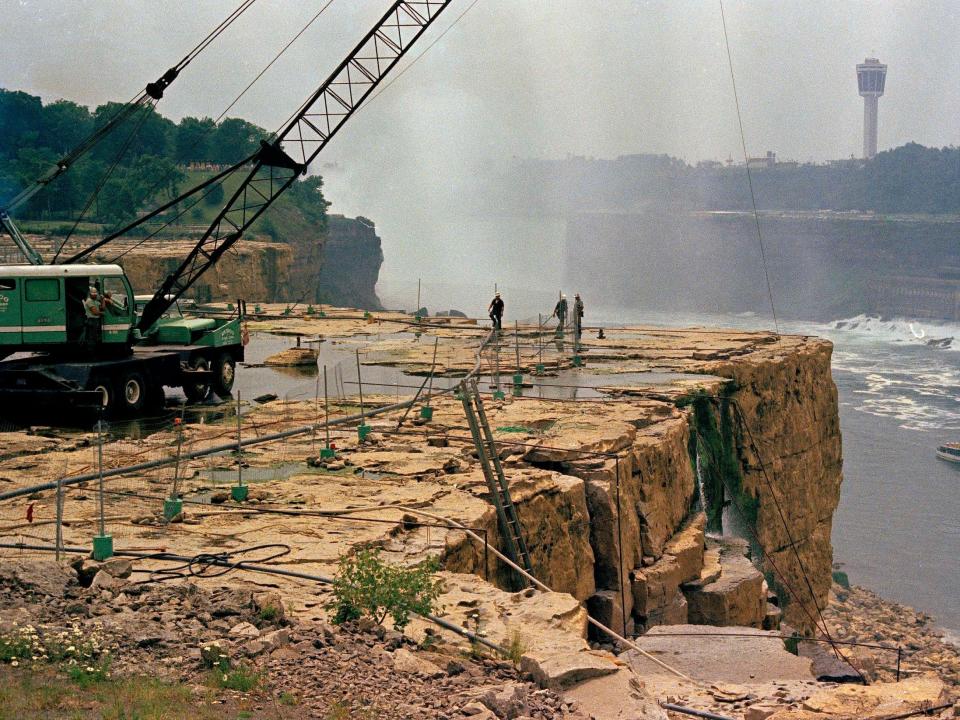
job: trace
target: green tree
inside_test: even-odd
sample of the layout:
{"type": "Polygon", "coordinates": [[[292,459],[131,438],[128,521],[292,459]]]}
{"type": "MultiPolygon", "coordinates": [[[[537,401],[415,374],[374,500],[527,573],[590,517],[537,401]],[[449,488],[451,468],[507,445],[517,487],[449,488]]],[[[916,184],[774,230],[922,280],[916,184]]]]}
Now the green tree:
{"type": "Polygon", "coordinates": [[[217,127],[212,119],[206,118],[184,117],[176,128],[174,146],[174,158],[177,163],[186,164],[193,162],[202,162],[210,159],[210,140],[217,127]]]}
{"type": "Polygon", "coordinates": [[[259,140],[267,135],[263,129],[242,119],[228,118],[220,123],[210,140],[209,151],[209,159],[213,162],[224,164],[232,164],[253,153],[259,148],[259,140]]]}
{"type": "Polygon", "coordinates": [[[69,152],[79,145],[93,131],[93,118],[87,108],[66,100],[58,100],[43,107],[40,128],[40,137],[41,143],[61,156],[69,152]]]}
{"type": "Polygon", "coordinates": [[[0,89],[0,146],[0,157],[14,157],[18,151],[24,147],[36,145],[39,136],[42,107],[40,98],[20,91],[8,91],[0,89]]]}

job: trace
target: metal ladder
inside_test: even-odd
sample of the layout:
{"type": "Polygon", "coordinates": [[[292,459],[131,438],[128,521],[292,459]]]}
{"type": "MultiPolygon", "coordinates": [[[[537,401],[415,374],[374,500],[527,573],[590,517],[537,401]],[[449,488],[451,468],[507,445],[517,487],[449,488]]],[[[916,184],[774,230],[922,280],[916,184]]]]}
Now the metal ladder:
{"type": "MultiPolygon", "coordinates": [[[[514,504],[511,499],[508,484],[501,465],[498,450],[490,428],[476,380],[472,379],[461,384],[462,403],[484,476],[487,483],[492,501],[495,507],[507,555],[512,561],[532,575],[532,567],[528,550],[522,534],[522,527],[514,504]]],[[[530,584],[526,578],[517,573],[525,588],[530,584]]]]}

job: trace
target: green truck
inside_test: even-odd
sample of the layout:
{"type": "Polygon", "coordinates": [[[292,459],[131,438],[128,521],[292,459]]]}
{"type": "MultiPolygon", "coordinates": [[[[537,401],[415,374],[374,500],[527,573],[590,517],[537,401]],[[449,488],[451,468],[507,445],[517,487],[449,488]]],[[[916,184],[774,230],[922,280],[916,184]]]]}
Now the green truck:
{"type": "MultiPolygon", "coordinates": [[[[51,258],[44,258],[21,234],[10,213],[53,184],[100,141],[123,126],[132,140],[146,111],[150,111],[190,61],[243,12],[235,11],[194,49],[111,116],[6,203],[0,200],[0,239],[7,235],[24,261],[23,265],[0,265],[0,412],[42,399],[72,394],[74,406],[87,396],[103,409],[136,413],[163,400],[163,386],[181,387],[192,402],[210,394],[229,395],[237,362],[243,359],[242,302],[234,316],[182,318],[170,311],[205,271],[216,264],[278,198],[306,174],[310,165],[453,0],[396,0],[276,133],[260,140],[256,150],[149,211],[138,212],[135,219],[68,257],[63,257],[70,235],[62,239],[51,258]],[[178,266],[163,281],[141,310],[135,305],[130,284],[119,265],[89,264],[107,244],[133,236],[160,241],[160,233],[216,188],[228,188],[224,203],[178,266]],[[95,327],[94,343],[83,305],[92,287],[112,297],[95,327]]],[[[117,163],[104,173],[91,198],[92,202],[117,163]]]]}
{"type": "Polygon", "coordinates": [[[170,310],[143,331],[138,328],[140,313],[130,282],[119,265],[75,264],[67,265],[0,265],[0,402],[6,411],[20,407],[19,403],[67,400],[74,406],[93,403],[109,414],[137,414],[164,404],[164,387],[182,388],[189,402],[204,401],[212,391],[222,398],[231,395],[237,365],[245,357],[242,339],[243,302],[230,317],[186,317],[170,310]],[[98,334],[93,343],[85,336],[89,331],[84,305],[94,287],[100,297],[108,297],[97,323],[98,334]]]}

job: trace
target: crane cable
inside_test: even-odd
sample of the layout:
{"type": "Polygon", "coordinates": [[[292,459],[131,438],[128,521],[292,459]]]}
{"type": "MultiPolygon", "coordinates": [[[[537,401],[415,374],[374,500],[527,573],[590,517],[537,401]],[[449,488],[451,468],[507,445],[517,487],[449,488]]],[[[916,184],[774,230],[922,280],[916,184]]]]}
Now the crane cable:
{"type": "MultiPolygon", "coordinates": [[[[131,132],[111,166],[98,182],[80,215],[76,220],[55,254],[51,262],[55,263],[61,251],[76,229],[119,163],[132,141],[150,113],[162,97],[164,91],[182,71],[258,0],[244,0],[235,9],[177,63],[165,72],[161,78],[147,85],[146,89],[123,105],[99,128],[95,130],[66,156],[56,163],[55,170],[35,181],[34,185],[47,185],[108,134],[119,124],[124,122],[140,108],[144,108],[145,112],[131,132]]],[[[22,197],[29,189],[17,196],[22,197]]]]}
{"type": "Polygon", "coordinates": [[[188,53],[175,67],[178,72],[188,65],[200,54],[223,32],[258,0],[244,0],[242,3],[188,53]]]}
{"type": "Polygon", "coordinates": [[[157,103],[153,101],[145,105],[140,117],[121,146],[112,164],[102,176],[88,198],[86,203],[65,237],[53,257],[51,264],[55,264],[57,259],[90,208],[97,199],[100,192],[114,172],[140,129],[157,103]]]}
{"type": "MultiPolygon", "coordinates": [[[[324,13],[335,0],[328,0],[323,6],[300,30],[291,40],[287,42],[233,100],[226,107],[213,122],[213,126],[204,131],[191,146],[191,149],[195,148],[200,140],[208,136],[216,126],[236,104],[301,36],[324,13]]],[[[165,222],[155,231],[122,252],[110,262],[115,262],[133,250],[141,246],[164,230],[181,217],[189,210],[199,203],[199,199],[179,213],[165,222]]],[[[172,176],[172,172],[157,181],[149,191],[147,197],[172,176]]]]}
{"type": "Polygon", "coordinates": [[[778,342],[780,339],[780,333],[766,257],[755,195],[746,144],[740,104],[737,90],[724,10],[723,0],[719,0],[720,11],[727,57],[735,103],[746,173],[751,197],[753,212],[759,247],[773,321],[778,342]]]}
{"type": "Polygon", "coordinates": [[[452,29],[478,4],[479,0],[473,0],[470,5],[466,7],[462,13],[456,17],[452,23],[445,29],[429,44],[406,66],[375,92],[363,105],[358,111],[365,109],[369,105],[409,70],[452,29]]]}

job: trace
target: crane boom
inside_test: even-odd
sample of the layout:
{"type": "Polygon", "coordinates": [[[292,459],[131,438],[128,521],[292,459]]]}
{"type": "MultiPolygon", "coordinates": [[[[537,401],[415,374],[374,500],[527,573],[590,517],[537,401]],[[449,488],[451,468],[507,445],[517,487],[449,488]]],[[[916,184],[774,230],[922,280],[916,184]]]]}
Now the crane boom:
{"type": "MultiPolygon", "coordinates": [[[[259,151],[250,158],[252,165],[235,166],[236,173],[249,170],[195,246],[175,271],[168,276],[145,307],[137,326],[142,331],[149,329],[191,285],[230,248],[265,210],[306,171],[307,167],[416,41],[453,0],[396,0],[375,25],[275,136],[262,141],[259,151]]],[[[67,260],[72,262],[88,254],[99,244],[67,260]]],[[[155,215],[155,211],[134,224],[145,221],[155,215]]]]}

